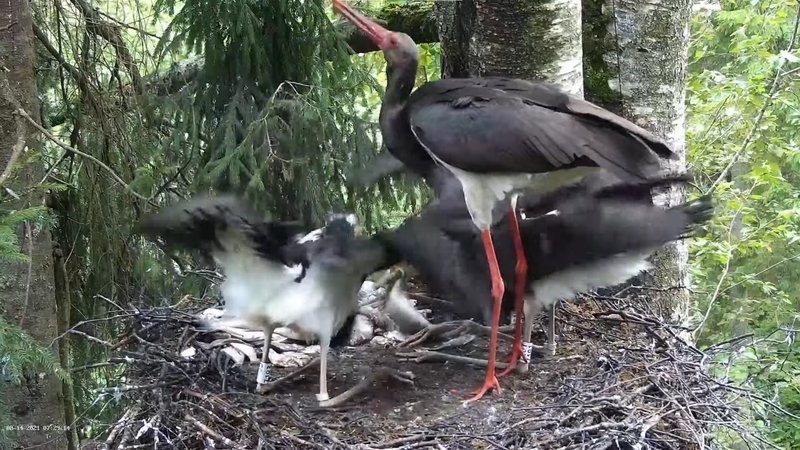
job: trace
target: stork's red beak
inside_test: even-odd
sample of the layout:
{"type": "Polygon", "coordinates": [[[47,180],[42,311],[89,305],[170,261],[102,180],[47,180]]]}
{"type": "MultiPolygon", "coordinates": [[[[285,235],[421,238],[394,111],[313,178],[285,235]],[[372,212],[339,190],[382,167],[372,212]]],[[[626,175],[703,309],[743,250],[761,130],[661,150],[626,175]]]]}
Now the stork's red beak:
{"type": "Polygon", "coordinates": [[[352,22],[355,26],[369,37],[379,48],[384,49],[388,42],[391,32],[356,11],[343,0],[332,0],[334,9],[348,20],[352,22]]]}

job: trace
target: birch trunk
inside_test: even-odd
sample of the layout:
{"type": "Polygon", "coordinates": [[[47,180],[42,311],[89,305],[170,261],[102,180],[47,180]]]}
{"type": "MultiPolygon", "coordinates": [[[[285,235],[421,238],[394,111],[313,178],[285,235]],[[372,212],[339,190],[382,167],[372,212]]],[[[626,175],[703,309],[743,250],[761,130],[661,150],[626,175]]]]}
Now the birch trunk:
{"type": "MultiPolygon", "coordinates": [[[[631,0],[585,0],[583,9],[585,90],[587,99],[609,109],[666,138],[680,156],[679,160],[665,164],[665,169],[672,173],[680,173],[686,169],[685,120],[686,111],[685,104],[691,6],[689,0],[660,0],[644,3],[631,0]]],[[[666,246],[651,258],[655,269],[642,279],[653,289],[645,292],[657,311],[669,319],[685,323],[690,316],[691,303],[688,288],[688,248],[686,241],[666,246]]],[[[685,201],[685,190],[673,189],[655,194],[654,199],[658,204],[675,205],[685,201]]]]}
{"type": "Polygon", "coordinates": [[[549,81],[560,85],[573,94],[583,95],[581,27],[581,3],[577,0],[514,0],[462,0],[437,2],[438,21],[441,40],[443,77],[507,76],[538,81],[549,81]]]}
{"type": "MultiPolygon", "coordinates": [[[[11,0],[0,3],[0,174],[11,164],[17,169],[4,186],[23,194],[27,187],[35,185],[43,177],[43,169],[35,162],[20,167],[20,164],[37,145],[34,131],[14,113],[20,106],[38,121],[39,111],[34,68],[35,54],[31,9],[28,1],[11,0]]],[[[30,257],[30,263],[20,264],[0,263],[0,312],[6,320],[19,324],[40,343],[48,347],[56,336],[56,309],[54,295],[51,236],[48,230],[31,224],[20,228],[19,234],[23,249],[30,257]]],[[[22,385],[2,387],[5,395],[2,402],[12,411],[11,424],[17,426],[22,426],[24,430],[15,432],[17,443],[21,448],[36,449],[64,449],[67,444],[63,429],[65,420],[61,400],[61,382],[54,376],[39,377],[35,374],[22,385]]],[[[15,206],[22,207],[43,204],[43,197],[39,194],[23,196],[15,206]]],[[[57,342],[52,348],[55,353],[59,350],[57,342]]]]}

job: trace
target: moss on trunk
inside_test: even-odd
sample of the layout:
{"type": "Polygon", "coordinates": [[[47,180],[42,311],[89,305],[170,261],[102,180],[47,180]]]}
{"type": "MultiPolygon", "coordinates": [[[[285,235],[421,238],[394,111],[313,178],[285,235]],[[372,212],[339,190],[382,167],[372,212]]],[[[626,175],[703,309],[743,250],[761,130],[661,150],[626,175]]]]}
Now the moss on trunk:
{"type": "Polygon", "coordinates": [[[505,76],[558,83],[574,94],[582,94],[580,3],[574,0],[526,0],[511,3],[499,0],[467,0],[458,2],[440,3],[440,32],[442,39],[444,76],[505,76]]]}
{"type": "Polygon", "coordinates": [[[614,17],[604,6],[605,0],[583,0],[582,5],[582,35],[583,55],[584,89],[585,98],[614,112],[619,113],[622,101],[620,93],[611,88],[612,78],[616,76],[609,68],[605,58],[615,53],[616,45],[613,36],[614,17]]]}
{"type": "MultiPolygon", "coordinates": [[[[586,84],[587,98],[629,119],[666,139],[680,157],[675,161],[665,161],[664,168],[669,173],[682,173],[686,170],[685,151],[685,100],[690,10],[690,0],[660,0],[644,4],[633,0],[588,0],[584,5],[584,44],[587,53],[583,61],[588,74],[586,84]]],[[[655,253],[651,259],[655,270],[631,284],[644,284],[658,289],[646,291],[651,302],[663,316],[682,321],[686,319],[691,305],[688,289],[688,250],[685,242],[671,243],[655,253]]],[[[685,193],[681,188],[657,193],[655,199],[658,204],[676,205],[684,201],[685,193]]]]}

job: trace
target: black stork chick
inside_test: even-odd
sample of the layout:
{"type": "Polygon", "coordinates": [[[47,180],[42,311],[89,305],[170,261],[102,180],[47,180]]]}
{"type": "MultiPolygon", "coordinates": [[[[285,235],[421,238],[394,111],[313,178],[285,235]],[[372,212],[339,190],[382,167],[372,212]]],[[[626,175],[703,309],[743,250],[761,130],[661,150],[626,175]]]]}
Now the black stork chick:
{"type": "MultiPolygon", "coordinates": [[[[491,234],[493,206],[521,187],[532,187],[542,192],[570,183],[601,167],[625,181],[642,181],[660,173],[660,158],[678,158],[663,140],[631,122],[591,103],[565,93],[555,85],[501,77],[443,79],[425,84],[412,93],[415,83],[419,54],[415,43],[408,35],[388,30],[357,12],[343,0],[332,0],[334,9],[367,35],[383,51],[387,64],[387,87],[380,113],[380,127],[387,150],[424,179],[438,163],[452,172],[462,184],[468,210],[475,226],[480,230],[484,249],[488,259],[492,283],[492,295],[495,305],[489,364],[485,381],[471,400],[477,400],[494,388],[501,388],[494,374],[498,322],[505,285],[500,273],[491,234]]],[[[519,286],[525,286],[527,260],[522,250],[516,213],[511,212],[510,216],[517,255],[516,279],[519,286]]],[[[522,314],[523,300],[520,296],[515,303],[518,315],[522,314]]],[[[516,196],[512,194],[512,212],[516,196]]]]}
{"type": "Polygon", "coordinates": [[[294,222],[268,221],[257,217],[237,198],[232,196],[210,197],[205,196],[165,208],[138,224],[138,231],[147,235],[160,237],[167,245],[199,250],[212,258],[223,270],[225,278],[220,287],[226,304],[224,318],[264,329],[265,340],[258,375],[258,393],[263,392],[269,368],[268,357],[273,330],[281,326],[317,336],[320,343],[320,391],[316,398],[321,403],[329,399],[327,387],[327,354],[334,336],[345,342],[358,309],[357,294],[362,283],[369,274],[384,267],[386,257],[384,247],[370,240],[356,237],[354,233],[355,215],[333,215],[325,227],[311,232],[294,222]]]}
{"type": "MultiPolygon", "coordinates": [[[[685,177],[666,178],[640,183],[613,182],[606,174],[598,173],[575,185],[560,188],[545,195],[528,194],[520,197],[519,205],[526,218],[520,221],[522,242],[526,255],[541,262],[527,269],[528,284],[524,288],[524,332],[518,326],[515,341],[525,342],[515,346],[507,370],[499,376],[507,375],[518,363],[517,347],[525,348],[520,371],[526,372],[531,351],[530,336],[534,316],[543,309],[550,308],[547,351],[555,352],[554,316],[556,302],[573,298],[576,294],[622,283],[650,267],[646,258],[662,244],[690,236],[698,226],[711,218],[713,209],[707,197],[669,209],[652,204],[651,188],[686,182],[685,177]]],[[[491,290],[491,281],[486,275],[487,259],[470,257],[481,247],[480,236],[471,225],[465,206],[439,200],[448,197],[461,186],[445,180],[439,182],[442,197],[434,201],[420,216],[409,219],[390,236],[394,251],[418,270],[423,281],[433,290],[433,294],[456,300],[464,315],[489,321],[493,318],[492,305],[485,303],[486,294],[491,290]]],[[[516,256],[511,220],[504,215],[495,226],[498,259],[501,275],[508,281],[515,276],[516,256]]],[[[509,312],[517,292],[505,293],[502,312],[509,312]]]]}

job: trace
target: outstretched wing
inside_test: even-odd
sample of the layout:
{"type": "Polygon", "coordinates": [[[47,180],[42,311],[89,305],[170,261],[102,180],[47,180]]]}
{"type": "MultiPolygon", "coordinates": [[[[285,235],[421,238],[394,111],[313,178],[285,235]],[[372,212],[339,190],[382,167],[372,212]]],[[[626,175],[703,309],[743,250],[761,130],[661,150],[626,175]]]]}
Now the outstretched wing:
{"type": "Polygon", "coordinates": [[[308,265],[307,257],[302,249],[291,245],[297,240],[297,236],[305,231],[305,227],[296,222],[267,221],[256,217],[244,202],[237,197],[229,195],[216,197],[203,195],[162,209],[158,212],[143,218],[135,228],[135,232],[159,239],[169,247],[176,247],[199,251],[219,261],[230,263],[237,253],[244,250],[262,259],[267,263],[291,266],[298,264],[308,265]]]}

